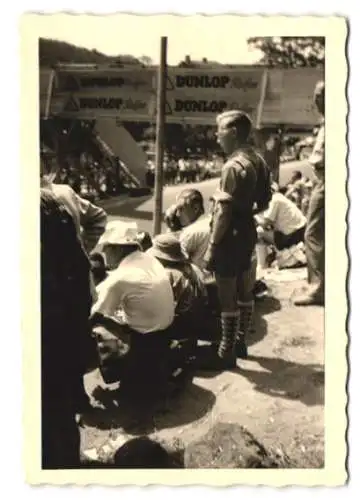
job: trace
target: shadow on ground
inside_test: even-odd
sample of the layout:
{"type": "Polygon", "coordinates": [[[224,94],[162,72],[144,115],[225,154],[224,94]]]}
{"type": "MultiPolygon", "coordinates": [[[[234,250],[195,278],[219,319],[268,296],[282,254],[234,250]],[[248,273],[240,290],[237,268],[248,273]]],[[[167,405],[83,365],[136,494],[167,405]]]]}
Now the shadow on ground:
{"type": "Polygon", "coordinates": [[[270,358],[258,356],[249,356],[248,360],[257,362],[265,371],[257,371],[237,367],[236,372],[245,377],[253,384],[255,390],[271,396],[293,400],[299,400],[304,404],[310,406],[324,404],[324,367],[319,364],[302,364],[296,363],[279,358],[270,358]]]}
{"type": "Polygon", "coordinates": [[[122,428],[126,432],[135,434],[144,433],[149,433],[157,430],[175,427],[189,424],[202,418],[211,410],[215,403],[216,399],[215,395],[211,392],[195,384],[190,384],[183,392],[175,397],[152,404],[136,404],[133,400],[132,402],[118,401],[118,407],[114,402],[116,399],[116,392],[101,388],[96,389],[93,394],[107,409],[94,408],[90,410],[82,415],[82,424],[89,427],[94,427],[105,430],[122,428]]]}
{"type": "Polygon", "coordinates": [[[276,297],[272,296],[268,296],[263,299],[256,302],[255,306],[255,310],[257,315],[264,316],[279,310],[282,308],[281,303],[276,297]]]}

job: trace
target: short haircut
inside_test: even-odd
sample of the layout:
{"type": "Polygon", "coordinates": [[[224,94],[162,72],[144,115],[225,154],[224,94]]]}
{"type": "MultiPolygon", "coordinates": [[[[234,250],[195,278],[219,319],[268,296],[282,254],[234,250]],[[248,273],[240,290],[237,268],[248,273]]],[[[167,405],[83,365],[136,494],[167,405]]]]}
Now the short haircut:
{"type": "Polygon", "coordinates": [[[187,204],[193,205],[198,204],[204,211],[204,202],[203,197],[200,191],[195,189],[189,188],[182,190],[178,197],[178,202],[182,201],[187,204]]]}
{"type": "Polygon", "coordinates": [[[296,169],[293,173],[293,177],[296,179],[300,179],[302,178],[302,174],[301,171],[297,170],[296,169]]]}
{"type": "Polygon", "coordinates": [[[226,128],[235,128],[237,133],[238,138],[243,141],[247,141],[253,128],[251,119],[247,113],[240,111],[235,111],[231,111],[225,112],[218,116],[217,121],[218,125],[222,120],[226,120],[226,128]]]}
{"type": "Polygon", "coordinates": [[[243,114],[237,118],[232,122],[232,126],[236,129],[238,137],[244,140],[248,140],[250,134],[252,129],[252,125],[251,121],[247,115],[243,114]]]}

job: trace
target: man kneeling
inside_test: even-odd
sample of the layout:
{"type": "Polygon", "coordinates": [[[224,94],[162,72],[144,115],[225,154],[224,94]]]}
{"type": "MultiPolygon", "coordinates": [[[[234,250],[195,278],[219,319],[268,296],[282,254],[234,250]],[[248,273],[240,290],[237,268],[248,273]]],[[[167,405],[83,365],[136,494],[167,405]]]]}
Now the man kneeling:
{"type": "Polygon", "coordinates": [[[180,338],[191,337],[196,340],[198,332],[201,328],[201,321],[205,306],[206,300],[206,291],[203,279],[202,273],[199,268],[189,262],[182,250],[179,239],[172,233],[161,234],[154,238],[152,247],[146,252],[156,258],[164,267],[168,275],[173,291],[175,302],[175,320],[172,328],[172,338],[180,338]]]}
{"type": "Polygon", "coordinates": [[[257,224],[258,243],[257,247],[258,261],[261,268],[267,268],[267,247],[273,244],[278,252],[288,249],[304,241],[304,237],[306,222],[306,218],[301,211],[295,204],[295,203],[278,191],[277,186],[273,183],[272,190],[273,194],[268,209],[262,213],[255,216],[257,224]]]}
{"type": "Polygon", "coordinates": [[[112,225],[100,240],[110,271],[108,277],[97,286],[98,297],[92,309],[93,331],[97,338],[100,361],[100,369],[105,382],[112,383],[121,380],[123,386],[129,386],[130,390],[140,388],[146,395],[146,386],[157,387],[157,378],[160,374],[162,362],[166,360],[166,352],[169,346],[168,329],[173,322],[175,309],[172,289],[165,269],[156,258],[140,250],[136,229],[128,227],[121,223],[112,225]]]}
{"type": "Polygon", "coordinates": [[[193,378],[197,349],[197,341],[202,330],[207,309],[207,296],[202,273],[199,268],[187,260],[181,248],[180,242],[174,233],[164,233],[154,238],[152,247],[147,252],[157,258],[165,268],[172,288],[175,302],[175,319],[170,329],[171,347],[170,362],[171,370],[170,391],[176,392],[183,389],[193,378]]]}

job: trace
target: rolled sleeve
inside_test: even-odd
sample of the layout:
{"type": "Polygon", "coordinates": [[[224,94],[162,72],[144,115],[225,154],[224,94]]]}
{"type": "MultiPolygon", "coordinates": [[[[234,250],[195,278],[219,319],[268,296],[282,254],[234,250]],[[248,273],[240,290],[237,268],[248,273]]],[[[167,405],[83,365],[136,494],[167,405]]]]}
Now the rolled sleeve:
{"type": "Polygon", "coordinates": [[[221,190],[228,194],[232,197],[234,194],[236,190],[237,186],[237,177],[236,170],[234,167],[230,165],[230,166],[224,168],[222,172],[221,181],[221,190]]]}
{"type": "Polygon", "coordinates": [[[103,282],[98,286],[96,290],[97,294],[97,299],[92,308],[91,315],[99,314],[110,317],[114,317],[120,306],[122,301],[122,285],[120,281],[112,279],[111,275],[103,282]]]}
{"type": "Polygon", "coordinates": [[[264,222],[269,221],[273,224],[275,222],[277,217],[278,205],[274,199],[273,198],[270,202],[268,209],[262,214],[262,218],[264,222]]]}

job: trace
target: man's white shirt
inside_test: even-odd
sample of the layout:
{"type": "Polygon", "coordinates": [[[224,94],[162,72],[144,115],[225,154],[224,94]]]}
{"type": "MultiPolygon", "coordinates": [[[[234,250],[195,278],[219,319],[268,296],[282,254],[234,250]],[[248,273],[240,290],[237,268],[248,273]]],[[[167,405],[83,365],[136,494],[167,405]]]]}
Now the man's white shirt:
{"type": "Polygon", "coordinates": [[[175,302],[169,279],[164,267],[157,259],[146,253],[135,251],[121,261],[120,265],[97,287],[98,300],[93,307],[92,313],[99,313],[109,317],[116,317],[117,312],[121,309],[125,323],[133,329],[142,334],[165,330],[173,323],[175,311],[175,302]]]}
{"type": "Polygon", "coordinates": [[[274,230],[283,233],[284,235],[288,235],[302,228],[306,223],[306,218],[299,208],[290,200],[282,194],[277,192],[273,195],[268,208],[266,211],[259,215],[260,219],[264,218],[272,223],[274,230]]]}
{"type": "Polygon", "coordinates": [[[206,215],[198,219],[198,220],[186,227],[180,232],[179,237],[181,246],[184,252],[191,262],[201,269],[203,269],[203,260],[208,246],[210,235],[210,216],[206,215]]]}

